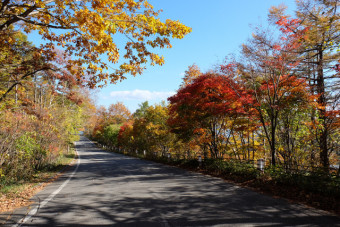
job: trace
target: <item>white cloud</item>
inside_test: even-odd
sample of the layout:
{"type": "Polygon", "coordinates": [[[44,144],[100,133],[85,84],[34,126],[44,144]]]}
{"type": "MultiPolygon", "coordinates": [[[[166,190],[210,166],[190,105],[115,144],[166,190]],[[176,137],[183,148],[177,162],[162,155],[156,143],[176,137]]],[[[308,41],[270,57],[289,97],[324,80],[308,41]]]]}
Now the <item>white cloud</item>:
{"type": "Polygon", "coordinates": [[[169,97],[175,94],[176,93],[171,91],[169,92],[162,92],[145,90],[141,90],[135,89],[137,90],[129,91],[114,91],[110,93],[110,97],[113,98],[115,98],[121,100],[148,100],[146,101],[155,100],[165,100],[169,97]]]}

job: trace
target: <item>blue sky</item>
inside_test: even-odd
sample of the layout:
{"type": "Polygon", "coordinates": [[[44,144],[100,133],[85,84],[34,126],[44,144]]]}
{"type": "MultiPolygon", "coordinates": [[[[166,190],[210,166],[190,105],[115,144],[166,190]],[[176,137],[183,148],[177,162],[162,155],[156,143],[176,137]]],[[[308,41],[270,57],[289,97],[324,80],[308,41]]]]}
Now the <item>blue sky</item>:
{"type": "Polygon", "coordinates": [[[95,93],[96,104],[108,107],[111,103],[122,102],[133,112],[138,108],[138,104],[148,100],[150,104],[158,103],[175,93],[179,86],[185,70],[194,63],[198,65],[202,71],[206,71],[210,69],[215,65],[222,62],[227,55],[239,53],[241,44],[246,42],[251,37],[252,31],[252,27],[259,25],[266,25],[268,11],[271,6],[283,3],[288,6],[289,12],[293,12],[295,5],[294,0],[196,0],[148,0],[157,9],[164,9],[160,16],[164,20],[168,18],[179,21],[192,28],[192,33],[188,35],[182,40],[172,40],[172,44],[173,48],[160,51],[166,60],[163,66],[148,67],[143,74],[135,77],[128,75],[126,80],[117,83],[98,90],[95,93]]]}

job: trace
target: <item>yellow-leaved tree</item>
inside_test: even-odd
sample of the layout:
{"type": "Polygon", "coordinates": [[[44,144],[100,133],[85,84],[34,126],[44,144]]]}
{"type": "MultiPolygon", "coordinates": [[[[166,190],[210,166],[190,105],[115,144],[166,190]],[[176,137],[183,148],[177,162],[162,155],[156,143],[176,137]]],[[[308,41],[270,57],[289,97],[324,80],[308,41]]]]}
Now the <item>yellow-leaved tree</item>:
{"type": "Polygon", "coordinates": [[[157,48],[171,47],[170,38],[182,38],[192,30],[178,21],[168,19],[164,22],[159,19],[159,11],[155,11],[152,5],[145,0],[24,0],[0,0],[0,46],[5,46],[15,41],[11,37],[19,28],[28,33],[36,30],[47,43],[40,46],[40,55],[51,56],[55,45],[63,47],[66,55],[73,57],[68,60],[67,69],[79,80],[83,81],[90,87],[101,87],[109,81],[113,83],[124,78],[127,73],[134,75],[141,74],[146,63],[162,65],[164,61],[163,57],[151,50],[157,48]],[[119,50],[120,45],[124,46],[126,50],[119,50]],[[125,60],[121,61],[121,55],[125,60]]]}

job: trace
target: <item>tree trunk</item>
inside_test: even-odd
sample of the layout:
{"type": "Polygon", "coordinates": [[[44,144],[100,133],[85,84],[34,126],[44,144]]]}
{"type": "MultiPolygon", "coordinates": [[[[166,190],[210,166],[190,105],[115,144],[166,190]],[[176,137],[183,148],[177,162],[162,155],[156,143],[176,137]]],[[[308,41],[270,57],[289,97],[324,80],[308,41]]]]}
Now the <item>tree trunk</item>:
{"type": "Polygon", "coordinates": [[[323,52],[322,47],[320,47],[318,55],[317,76],[317,94],[319,95],[318,99],[319,109],[319,119],[322,125],[321,133],[319,138],[320,152],[320,163],[323,168],[327,169],[329,168],[328,147],[327,141],[328,139],[327,123],[326,110],[326,101],[325,86],[324,82],[323,63],[323,52]]]}
{"type": "MultiPolygon", "coordinates": [[[[271,122],[271,140],[270,144],[271,154],[271,162],[272,166],[275,166],[276,164],[275,155],[276,157],[276,140],[275,136],[276,128],[276,124],[275,120],[276,121],[275,117],[276,116],[272,117],[271,122]]],[[[274,112],[273,113],[274,115],[274,112]]]]}

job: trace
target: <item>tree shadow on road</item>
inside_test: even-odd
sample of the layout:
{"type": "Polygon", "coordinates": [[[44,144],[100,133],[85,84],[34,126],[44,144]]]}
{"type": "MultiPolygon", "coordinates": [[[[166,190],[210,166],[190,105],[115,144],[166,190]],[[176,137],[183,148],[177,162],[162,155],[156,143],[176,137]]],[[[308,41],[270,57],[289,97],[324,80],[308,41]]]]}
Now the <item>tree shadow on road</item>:
{"type": "MultiPolygon", "coordinates": [[[[102,151],[90,144],[84,144],[77,148],[85,150],[81,155],[81,164],[68,189],[59,194],[43,209],[24,226],[152,226],[210,226],[214,225],[235,226],[340,226],[340,219],[328,213],[296,204],[292,204],[282,199],[277,199],[242,188],[219,179],[185,171],[177,168],[165,166],[151,162],[102,151]]],[[[44,197],[49,196],[42,193],[38,196],[44,197]]],[[[65,180],[66,175],[58,180],[65,180]]]]}

